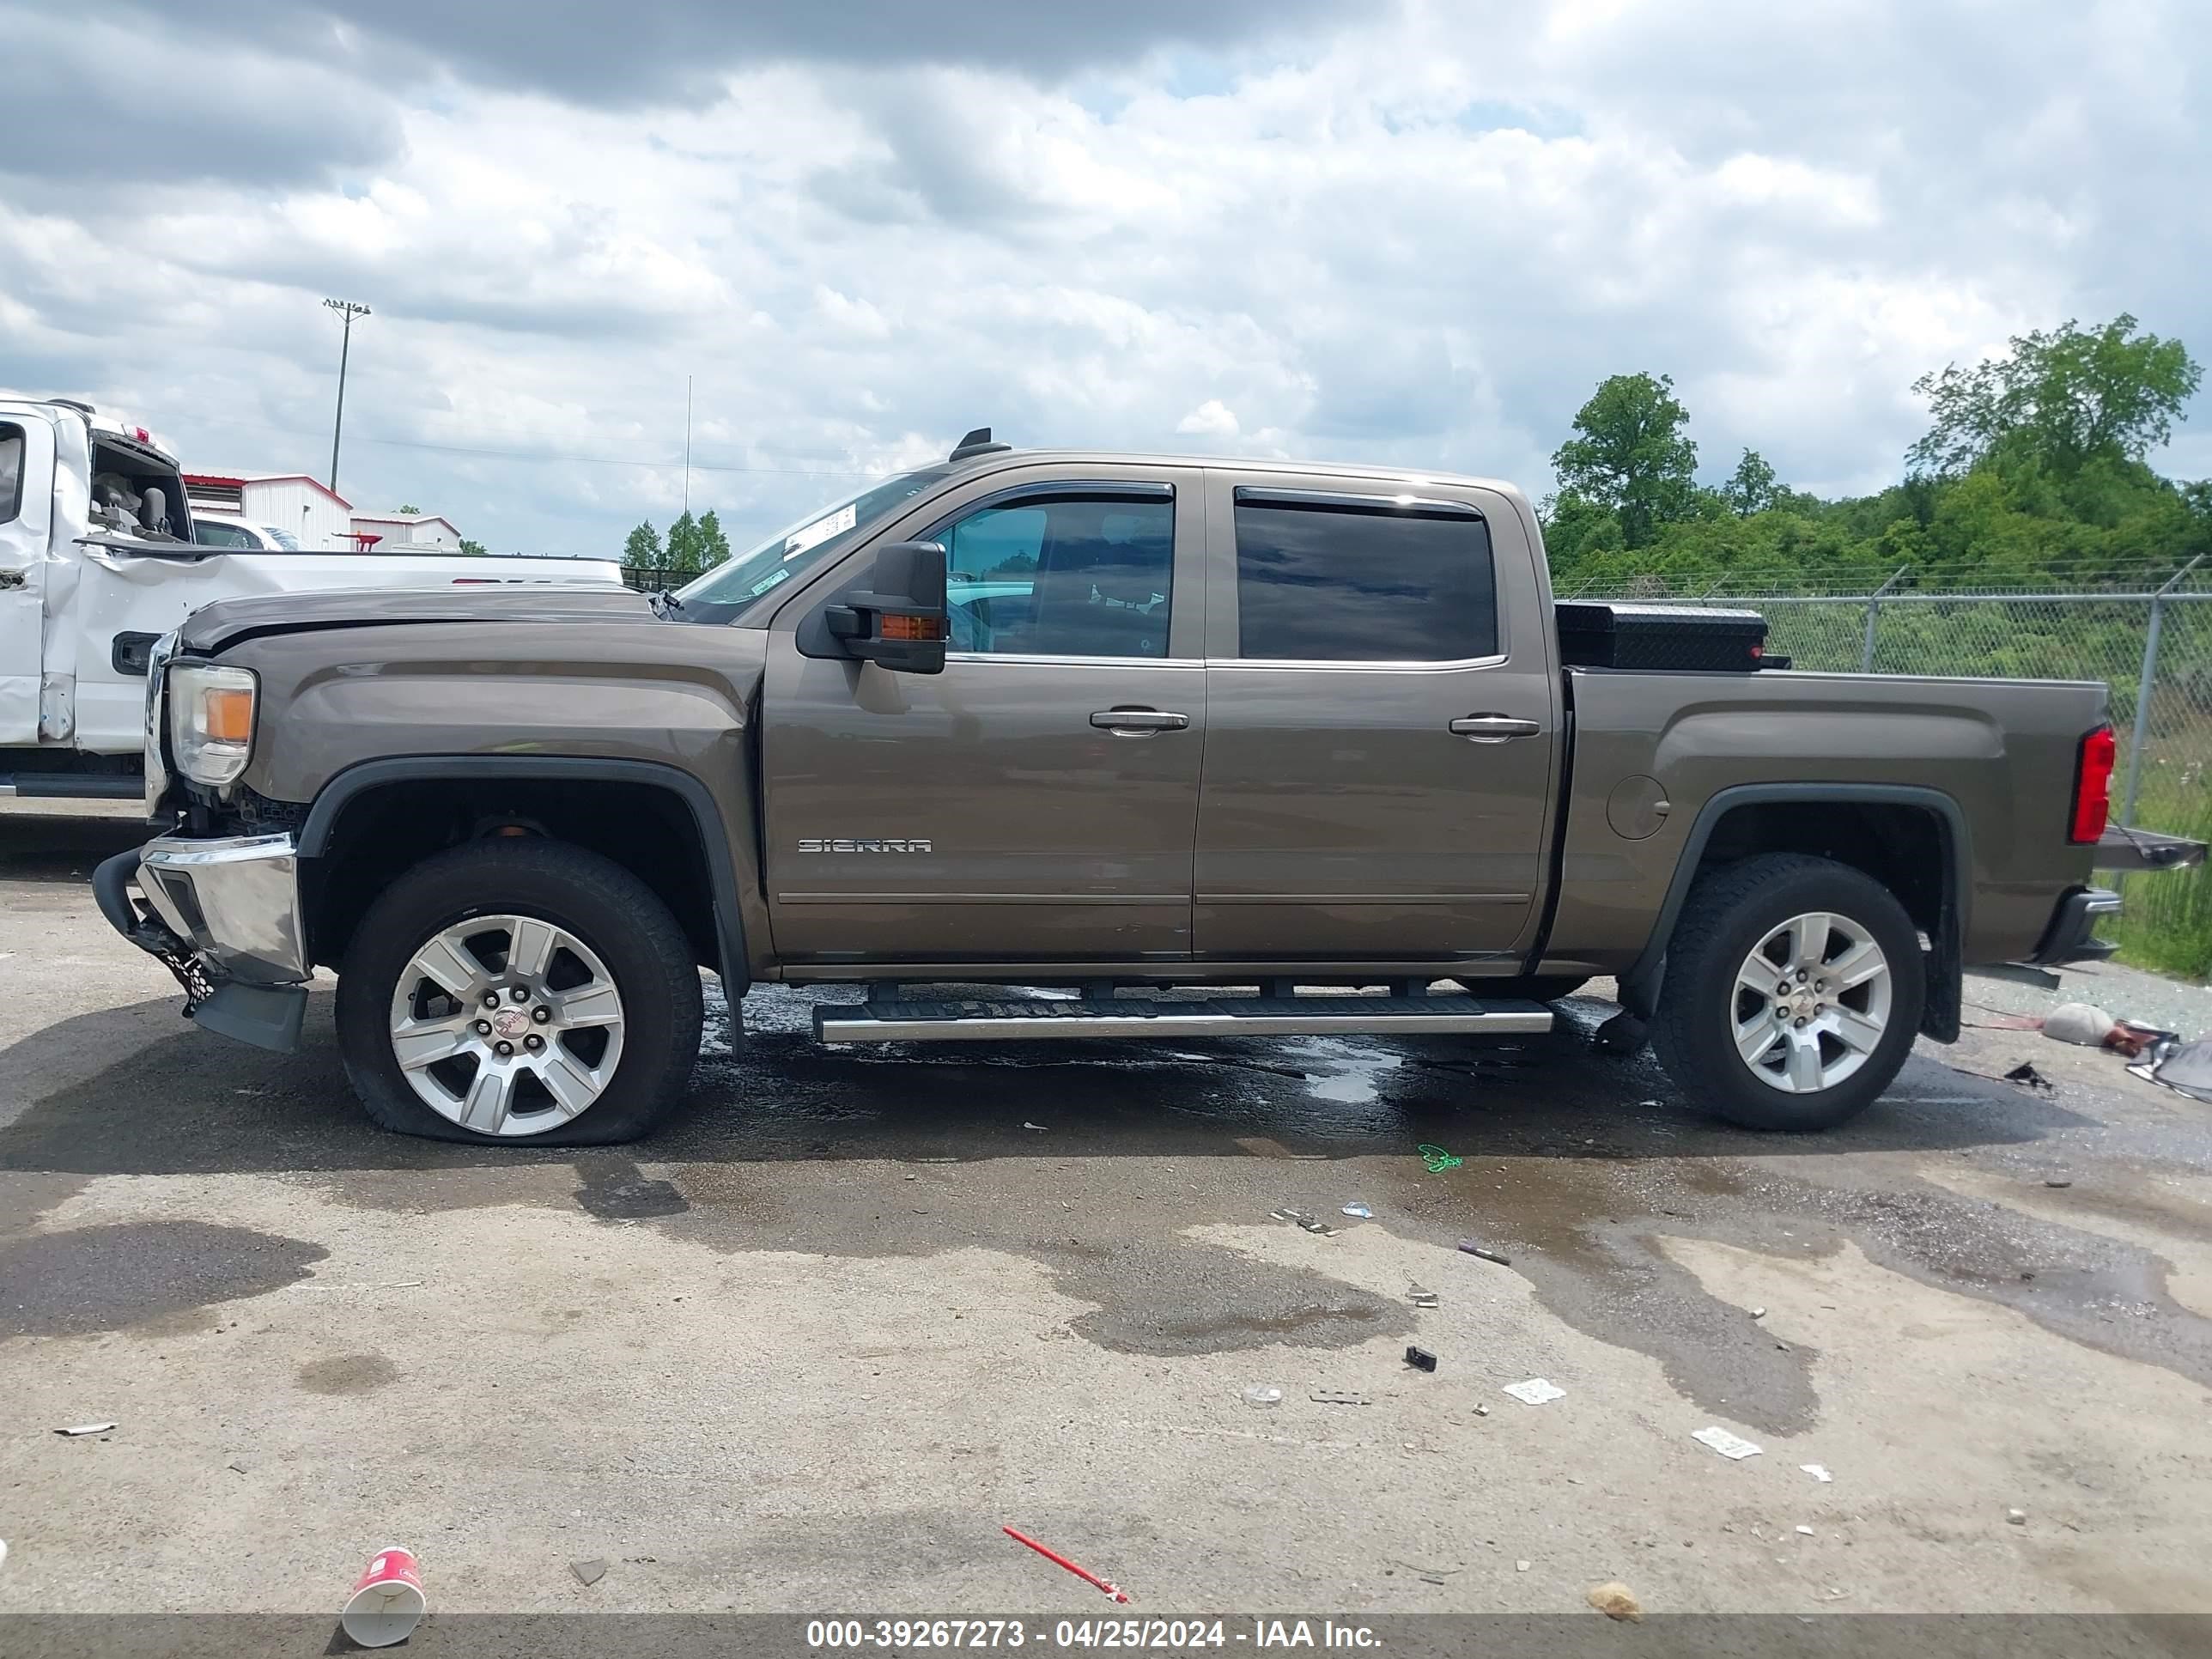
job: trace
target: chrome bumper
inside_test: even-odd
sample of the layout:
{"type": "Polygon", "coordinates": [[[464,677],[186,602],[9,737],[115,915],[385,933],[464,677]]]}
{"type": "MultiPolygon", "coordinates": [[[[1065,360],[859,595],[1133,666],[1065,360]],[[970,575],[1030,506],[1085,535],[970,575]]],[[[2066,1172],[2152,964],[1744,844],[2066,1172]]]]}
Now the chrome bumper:
{"type": "Polygon", "coordinates": [[[159,837],[142,848],[137,882],[156,917],[180,940],[186,943],[226,980],[249,985],[272,986],[295,984],[310,977],[298,892],[296,848],[290,834],[215,838],[159,837]]]}

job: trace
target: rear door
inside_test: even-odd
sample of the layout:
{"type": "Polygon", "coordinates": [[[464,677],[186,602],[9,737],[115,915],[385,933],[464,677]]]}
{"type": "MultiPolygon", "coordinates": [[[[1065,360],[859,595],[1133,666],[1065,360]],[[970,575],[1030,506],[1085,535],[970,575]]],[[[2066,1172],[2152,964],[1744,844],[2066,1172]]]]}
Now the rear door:
{"type": "Polygon", "coordinates": [[[42,608],[52,497],[53,437],[52,426],[30,411],[0,405],[0,744],[28,744],[39,740],[43,662],[42,608]]]}
{"type": "Polygon", "coordinates": [[[1205,733],[1201,470],[1118,465],[983,477],[890,525],[875,541],[933,539],[947,547],[953,645],[940,676],[903,674],[799,649],[799,623],[872,567],[866,549],[776,616],[764,694],[767,875],[775,945],[785,960],[1026,961],[1188,957],[1199,769],[1205,733]]]}
{"type": "Polygon", "coordinates": [[[1476,487],[1220,470],[1209,471],[1208,729],[1194,868],[1196,948],[1201,956],[1232,960],[1460,959],[1505,969],[1536,928],[1560,700],[1528,535],[1511,501],[1476,487]]]}

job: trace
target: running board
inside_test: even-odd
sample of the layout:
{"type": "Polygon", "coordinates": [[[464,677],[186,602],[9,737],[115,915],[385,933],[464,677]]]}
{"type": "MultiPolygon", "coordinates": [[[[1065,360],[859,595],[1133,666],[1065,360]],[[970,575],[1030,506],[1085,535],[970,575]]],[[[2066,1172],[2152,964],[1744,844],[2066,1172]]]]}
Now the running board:
{"type": "Polygon", "coordinates": [[[825,1043],[897,1042],[1340,1035],[1540,1035],[1553,1029],[1553,1011],[1534,1001],[1438,995],[1410,997],[1272,997],[1147,1000],[920,1000],[817,1005],[813,1011],[816,1038],[825,1043]]]}

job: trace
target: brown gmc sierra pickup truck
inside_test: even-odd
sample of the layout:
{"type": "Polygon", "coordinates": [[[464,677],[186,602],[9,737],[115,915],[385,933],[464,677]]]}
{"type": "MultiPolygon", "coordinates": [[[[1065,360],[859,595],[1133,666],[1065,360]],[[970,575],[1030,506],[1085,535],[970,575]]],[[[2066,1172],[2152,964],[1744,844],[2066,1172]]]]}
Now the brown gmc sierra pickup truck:
{"type": "Polygon", "coordinates": [[[2053,964],[2104,953],[2091,928],[2118,901],[2091,884],[2092,866],[2194,860],[2203,846],[2168,841],[2099,852],[2114,748],[2103,685],[1801,673],[1763,661],[1757,617],[1553,605],[1537,523],[1522,494],[1498,482],[1370,468],[1010,450],[982,431],[940,463],[878,482],[669,595],[502,589],[246,598],[207,606],[153,652],[144,768],[157,839],[101,866],[94,890],[111,922],[175,970],[201,1024],[276,1049],[296,1046],[313,969],[337,969],[337,1031],[348,1077],[378,1123],[448,1139],[570,1145],[635,1138],[682,1094],[701,1038],[703,966],[719,974],[734,1012],[755,982],[865,981],[868,998],[816,1011],[824,1042],[1309,1033],[1529,1034],[1551,1027],[1553,1001],[1595,975],[1617,976],[1622,1012],[1599,1035],[1622,1050],[1650,1039],[1693,1103],[1741,1125],[1808,1130],[1848,1119],[1891,1082],[1917,1033],[1956,1036],[1962,964],[2053,964]]]}

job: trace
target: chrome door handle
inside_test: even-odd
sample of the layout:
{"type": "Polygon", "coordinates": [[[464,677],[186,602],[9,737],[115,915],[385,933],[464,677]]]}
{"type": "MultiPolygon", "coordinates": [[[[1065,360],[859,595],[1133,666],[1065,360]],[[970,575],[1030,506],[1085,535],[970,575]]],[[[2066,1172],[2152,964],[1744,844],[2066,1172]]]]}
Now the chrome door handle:
{"type": "Polygon", "coordinates": [[[1186,714],[1145,708],[1123,708],[1095,712],[1090,715],[1090,725],[1118,736],[1150,736],[1158,732],[1187,729],[1190,720],[1186,714]]]}
{"type": "Polygon", "coordinates": [[[1492,714],[1455,719],[1449,722],[1448,729],[1452,734],[1482,743],[1500,743],[1516,738],[1537,735],[1542,730],[1539,721],[1492,714]]]}

